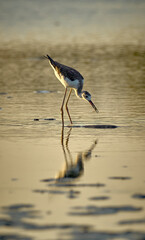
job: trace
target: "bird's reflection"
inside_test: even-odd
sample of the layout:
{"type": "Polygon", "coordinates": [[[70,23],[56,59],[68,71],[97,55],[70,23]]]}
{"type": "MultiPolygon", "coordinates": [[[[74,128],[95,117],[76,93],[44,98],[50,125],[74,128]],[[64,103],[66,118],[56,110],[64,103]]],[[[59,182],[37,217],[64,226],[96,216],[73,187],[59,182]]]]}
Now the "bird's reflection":
{"type": "Polygon", "coordinates": [[[64,129],[62,126],[61,143],[64,155],[65,160],[65,164],[63,169],[59,171],[59,172],[56,177],[56,179],[61,180],[61,179],[70,178],[76,178],[82,175],[84,171],[84,161],[85,161],[91,158],[91,154],[95,147],[97,143],[97,141],[96,139],[92,145],[91,145],[89,149],[82,152],[78,153],[76,158],[73,162],[73,158],[69,149],[69,141],[72,129],[73,128],[70,128],[67,134],[66,141],[64,138],[64,129]]]}

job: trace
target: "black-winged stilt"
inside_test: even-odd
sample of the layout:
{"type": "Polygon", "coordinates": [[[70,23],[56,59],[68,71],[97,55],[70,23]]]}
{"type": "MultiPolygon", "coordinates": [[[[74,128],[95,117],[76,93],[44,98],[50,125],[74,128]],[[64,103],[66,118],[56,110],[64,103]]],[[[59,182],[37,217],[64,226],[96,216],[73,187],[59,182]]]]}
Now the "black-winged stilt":
{"type": "Polygon", "coordinates": [[[61,109],[62,121],[62,126],[64,126],[63,108],[65,101],[66,96],[68,88],[70,88],[70,91],[65,105],[67,113],[71,123],[72,125],[72,121],[68,108],[68,101],[69,101],[72,90],[73,88],[75,92],[77,97],[81,98],[89,102],[96,112],[98,112],[98,110],[94,104],[91,100],[91,95],[90,93],[86,91],[82,91],[83,87],[84,79],[82,75],[76,70],[72,68],[59,63],[55,61],[48,55],[46,55],[45,58],[47,58],[49,61],[50,65],[53,69],[56,76],[60,82],[64,85],[65,89],[64,97],[62,103],[61,109]]]}

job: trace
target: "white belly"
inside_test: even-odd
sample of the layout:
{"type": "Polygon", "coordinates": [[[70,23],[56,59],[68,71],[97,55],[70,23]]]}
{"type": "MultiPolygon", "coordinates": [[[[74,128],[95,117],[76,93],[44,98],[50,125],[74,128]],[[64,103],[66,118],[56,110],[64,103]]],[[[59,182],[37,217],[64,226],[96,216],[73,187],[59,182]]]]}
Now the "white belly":
{"type": "Polygon", "coordinates": [[[79,81],[80,80],[76,79],[72,81],[70,79],[66,78],[65,79],[63,75],[57,73],[57,71],[55,71],[55,74],[58,79],[63,85],[66,89],[66,87],[77,89],[78,89],[79,85],[79,81]]]}
{"type": "Polygon", "coordinates": [[[70,79],[66,78],[64,80],[63,76],[60,80],[60,82],[65,86],[63,87],[68,87],[78,89],[79,85],[79,81],[80,80],[76,79],[72,81],[70,79]]]}
{"type": "MultiPolygon", "coordinates": [[[[66,77],[65,78],[62,74],[61,76],[61,73],[58,73],[51,63],[50,64],[54,71],[55,75],[58,79],[63,85],[65,88],[71,88],[78,89],[80,87],[80,83],[78,79],[76,79],[72,81],[66,77]]],[[[83,86],[84,79],[82,79],[82,84],[83,86]]]]}

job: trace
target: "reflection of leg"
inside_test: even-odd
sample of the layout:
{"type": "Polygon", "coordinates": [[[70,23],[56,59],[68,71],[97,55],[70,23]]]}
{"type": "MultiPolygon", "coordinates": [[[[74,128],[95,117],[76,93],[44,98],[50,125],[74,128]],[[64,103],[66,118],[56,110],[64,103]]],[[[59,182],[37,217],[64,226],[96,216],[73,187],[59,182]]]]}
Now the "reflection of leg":
{"type": "Polygon", "coordinates": [[[96,139],[94,142],[88,150],[83,153],[83,158],[84,160],[88,160],[91,156],[91,154],[97,143],[98,143],[96,139]]]}
{"type": "Polygon", "coordinates": [[[67,101],[66,100],[66,105],[65,105],[67,113],[69,117],[71,123],[72,125],[72,122],[68,108],[68,103],[72,90],[71,88],[70,90],[67,101]]]}
{"type": "Polygon", "coordinates": [[[63,151],[66,164],[66,167],[68,167],[67,157],[64,144],[64,126],[62,126],[61,139],[61,143],[63,151]]]}
{"type": "Polygon", "coordinates": [[[67,89],[66,87],[63,100],[61,108],[61,112],[62,120],[62,127],[64,127],[64,119],[63,108],[64,104],[67,91],[67,89]]]}
{"type": "Polygon", "coordinates": [[[64,145],[64,126],[62,126],[61,137],[61,144],[64,145]]]}
{"type": "Polygon", "coordinates": [[[72,128],[71,126],[67,134],[66,143],[66,147],[68,147],[68,144],[71,133],[72,129],[72,128]]]}
{"type": "Polygon", "coordinates": [[[70,135],[72,130],[72,127],[71,127],[68,132],[68,134],[66,140],[66,149],[68,153],[70,161],[71,161],[71,164],[73,164],[73,159],[70,151],[68,146],[69,140],[70,135]]]}

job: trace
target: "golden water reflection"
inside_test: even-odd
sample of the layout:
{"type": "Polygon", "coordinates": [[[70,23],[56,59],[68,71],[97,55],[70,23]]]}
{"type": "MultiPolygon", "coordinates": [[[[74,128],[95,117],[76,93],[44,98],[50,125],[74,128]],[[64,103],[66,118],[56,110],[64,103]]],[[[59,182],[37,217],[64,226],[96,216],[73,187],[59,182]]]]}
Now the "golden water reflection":
{"type": "Polygon", "coordinates": [[[73,161],[73,158],[71,152],[69,148],[69,141],[72,129],[72,127],[71,126],[67,134],[66,140],[64,143],[64,127],[62,127],[62,129],[61,142],[64,155],[65,162],[65,166],[64,166],[63,170],[62,170],[57,174],[56,179],[71,179],[75,178],[74,179],[79,177],[83,174],[84,170],[84,161],[86,161],[90,159],[91,158],[91,154],[95,147],[97,143],[97,140],[94,141],[94,142],[88,150],[78,153],[75,161],[73,161]]]}

